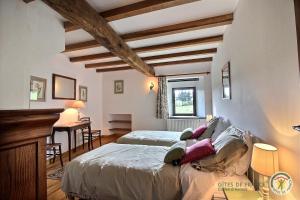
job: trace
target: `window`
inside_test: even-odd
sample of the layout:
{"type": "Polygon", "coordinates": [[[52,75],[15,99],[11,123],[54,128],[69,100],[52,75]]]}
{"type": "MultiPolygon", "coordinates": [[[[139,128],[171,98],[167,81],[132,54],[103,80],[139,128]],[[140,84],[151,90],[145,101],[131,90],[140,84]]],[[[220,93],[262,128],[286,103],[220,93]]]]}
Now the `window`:
{"type": "Polygon", "coordinates": [[[196,88],[194,87],[187,87],[183,88],[172,88],[172,101],[173,115],[176,116],[196,116],[196,88]]]}

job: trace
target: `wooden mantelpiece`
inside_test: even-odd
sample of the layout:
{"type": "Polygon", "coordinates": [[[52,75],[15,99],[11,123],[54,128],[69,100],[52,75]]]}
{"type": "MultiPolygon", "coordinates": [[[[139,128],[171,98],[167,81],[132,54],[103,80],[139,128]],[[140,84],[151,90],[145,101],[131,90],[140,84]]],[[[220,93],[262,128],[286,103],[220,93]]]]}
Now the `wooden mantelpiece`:
{"type": "Polygon", "coordinates": [[[0,190],[0,199],[12,200],[17,199],[27,200],[42,199],[47,199],[46,182],[46,162],[45,151],[46,137],[50,135],[53,124],[59,119],[59,115],[64,109],[44,109],[42,110],[0,110],[0,190]]]}

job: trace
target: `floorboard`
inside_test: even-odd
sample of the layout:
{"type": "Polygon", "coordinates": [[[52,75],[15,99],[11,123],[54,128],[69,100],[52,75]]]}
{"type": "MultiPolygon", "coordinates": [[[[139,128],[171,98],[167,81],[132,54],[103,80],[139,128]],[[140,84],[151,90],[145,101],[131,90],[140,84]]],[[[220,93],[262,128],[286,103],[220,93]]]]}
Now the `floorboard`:
{"type": "MultiPolygon", "coordinates": [[[[47,199],[50,200],[63,200],[67,199],[64,193],[60,188],[61,182],[62,181],[58,180],[47,179],[47,199]]],[[[55,163],[51,164],[48,161],[47,166],[47,173],[51,172],[51,171],[59,169],[61,167],[60,164],[59,159],[57,156],[55,163]]],[[[74,158],[88,151],[87,145],[86,143],[85,148],[84,150],[82,146],[77,147],[77,148],[76,152],[72,151],[72,158],[74,158]]],[[[102,145],[108,143],[113,142],[120,136],[118,135],[109,135],[111,136],[106,136],[102,138],[102,145]]],[[[68,152],[67,152],[63,154],[63,161],[64,165],[68,163],[68,152]]],[[[99,140],[95,140],[93,141],[94,149],[99,147],[99,140]]]]}

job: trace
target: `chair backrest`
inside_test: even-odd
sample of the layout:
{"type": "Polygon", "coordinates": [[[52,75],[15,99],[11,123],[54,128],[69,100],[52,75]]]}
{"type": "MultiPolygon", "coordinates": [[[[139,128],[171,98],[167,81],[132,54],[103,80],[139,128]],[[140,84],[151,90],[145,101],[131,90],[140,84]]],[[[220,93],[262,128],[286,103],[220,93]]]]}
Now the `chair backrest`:
{"type": "Polygon", "coordinates": [[[84,117],[80,118],[80,121],[83,122],[90,122],[90,117],[84,117]]]}

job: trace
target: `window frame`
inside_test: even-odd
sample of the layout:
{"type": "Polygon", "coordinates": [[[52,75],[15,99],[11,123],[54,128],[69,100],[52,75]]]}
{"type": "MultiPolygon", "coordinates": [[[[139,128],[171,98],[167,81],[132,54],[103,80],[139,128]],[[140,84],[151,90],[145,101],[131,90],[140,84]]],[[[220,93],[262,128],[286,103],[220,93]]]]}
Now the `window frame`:
{"type": "Polygon", "coordinates": [[[176,88],[172,88],[172,116],[197,116],[197,110],[196,91],[196,87],[178,87],[176,88]],[[175,100],[175,91],[178,90],[186,90],[188,89],[192,89],[193,91],[193,113],[180,113],[178,114],[174,111],[176,111],[175,100]]]}

